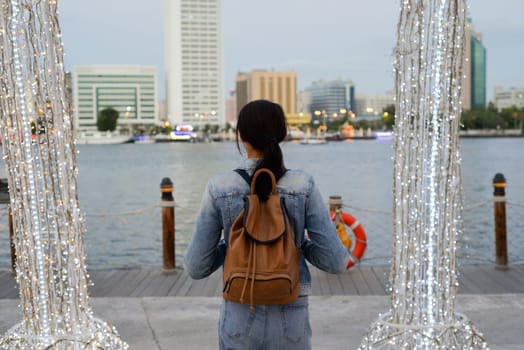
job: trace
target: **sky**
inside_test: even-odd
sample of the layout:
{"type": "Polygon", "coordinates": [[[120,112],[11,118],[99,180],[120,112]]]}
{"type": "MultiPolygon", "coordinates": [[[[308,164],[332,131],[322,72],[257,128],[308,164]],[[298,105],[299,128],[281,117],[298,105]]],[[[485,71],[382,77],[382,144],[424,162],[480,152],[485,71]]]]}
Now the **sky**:
{"type": "MultiPolygon", "coordinates": [[[[222,0],[223,23],[225,91],[233,89],[237,72],[258,69],[291,70],[297,73],[298,88],[302,90],[316,80],[346,79],[354,81],[356,92],[368,95],[381,95],[393,90],[394,80],[392,70],[393,55],[400,4],[399,0],[222,0]]],[[[59,19],[65,51],[66,70],[71,70],[75,65],[98,64],[124,64],[157,66],[159,75],[159,97],[164,98],[163,0],[91,0],[87,1],[59,0],[59,19]]],[[[482,33],[487,53],[487,98],[492,100],[494,86],[511,87],[524,87],[524,0],[470,0],[468,4],[475,31],[482,33]]]]}

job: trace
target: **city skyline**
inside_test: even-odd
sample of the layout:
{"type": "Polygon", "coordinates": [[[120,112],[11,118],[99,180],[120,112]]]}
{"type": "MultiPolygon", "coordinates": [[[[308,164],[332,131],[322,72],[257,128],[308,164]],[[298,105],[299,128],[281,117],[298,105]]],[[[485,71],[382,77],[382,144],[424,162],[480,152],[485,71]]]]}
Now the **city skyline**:
{"type": "MultiPolygon", "coordinates": [[[[365,2],[328,0],[303,2],[295,0],[280,2],[269,0],[263,3],[252,0],[223,0],[223,28],[225,73],[224,90],[234,89],[236,72],[257,69],[294,70],[297,74],[298,89],[302,90],[314,81],[342,78],[354,81],[357,93],[380,95],[394,88],[392,66],[399,6],[398,1],[377,0],[365,2]]],[[[70,71],[75,65],[92,64],[132,64],[157,66],[159,74],[159,98],[165,97],[163,35],[163,0],[151,1],[146,8],[142,2],[115,0],[109,2],[94,0],[87,3],[60,1],[60,18],[65,49],[65,68],[70,71]]],[[[511,87],[522,87],[524,83],[524,71],[520,66],[524,59],[524,48],[517,44],[524,41],[524,24],[517,15],[524,10],[524,2],[517,0],[504,0],[494,5],[488,0],[470,1],[470,15],[475,30],[483,35],[483,42],[487,50],[487,101],[493,100],[494,86],[511,87]]]]}

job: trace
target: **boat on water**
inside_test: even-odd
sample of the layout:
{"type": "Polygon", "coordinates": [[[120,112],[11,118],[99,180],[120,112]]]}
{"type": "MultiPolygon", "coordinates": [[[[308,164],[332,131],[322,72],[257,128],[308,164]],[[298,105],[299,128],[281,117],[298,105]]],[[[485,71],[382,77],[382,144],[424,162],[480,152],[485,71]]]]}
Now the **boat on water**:
{"type": "Polygon", "coordinates": [[[117,144],[130,143],[134,141],[132,136],[128,135],[124,135],[117,133],[106,131],[82,131],[77,134],[76,143],[79,144],[117,144]]]}
{"type": "Polygon", "coordinates": [[[196,137],[196,133],[193,131],[193,127],[190,125],[178,125],[175,130],[171,131],[171,133],[166,135],[167,134],[161,134],[153,136],[156,142],[195,142],[196,137]]]}
{"type": "Polygon", "coordinates": [[[311,131],[308,129],[306,133],[306,136],[300,140],[300,144],[317,145],[325,144],[328,142],[325,136],[325,134],[323,135],[317,132],[317,134],[314,138],[311,134],[311,131]]]}
{"type": "Polygon", "coordinates": [[[151,144],[156,142],[155,138],[151,136],[145,135],[138,135],[140,136],[136,136],[133,138],[133,142],[137,144],[151,144]]]}
{"type": "Polygon", "coordinates": [[[305,138],[300,141],[300,144],[316,145],[325,144],[328,142],[325,138],[305,138]]]}
{"type": "Polygon", "coordinates": [[[392,140],[394,136],[393,132],[391,131],[377,131],[373,133],[374,138],[379,141],[388,140],[392,140]]]}

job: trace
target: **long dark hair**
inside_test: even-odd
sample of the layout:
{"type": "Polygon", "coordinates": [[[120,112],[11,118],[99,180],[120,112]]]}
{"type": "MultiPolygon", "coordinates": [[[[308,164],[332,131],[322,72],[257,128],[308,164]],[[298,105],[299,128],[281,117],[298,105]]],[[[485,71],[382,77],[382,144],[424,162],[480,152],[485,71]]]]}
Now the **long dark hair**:
{"type": "MultiPolygon", "coordinates": [[[[284,111],[280,105],[267,100],[255,100],[245,105],[239,113],[236,132],[236,138],[237,146],[240,151],[239,138],[243,141],[248,142],[254,148],[263,153],[263,158],[259,163],[255,171],[261,168],[267,168],[273,172],[277,181],[283,176],[285,169],[283,155],[279,143],[284,140],[287,135],[287,126],[284,111]]],[[[266,199],[271,190],[271,184],[269,176],[262,174],[257,179],[256,192],[262,200],[266,199]]]]}

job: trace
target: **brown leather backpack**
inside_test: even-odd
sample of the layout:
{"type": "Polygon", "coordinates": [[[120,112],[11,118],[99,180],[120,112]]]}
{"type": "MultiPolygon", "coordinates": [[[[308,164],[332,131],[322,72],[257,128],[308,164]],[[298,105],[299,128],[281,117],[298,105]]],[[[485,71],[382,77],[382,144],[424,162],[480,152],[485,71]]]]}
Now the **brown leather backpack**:
{"type": "Polygon", "coordinates": [[[300,249],[296,247],[293,232],[285,208],[283,199],[277,194],[274,174],[268,169],[263,168],[258,170],[252,177],[251,185],[251,192],[245,200],[245,206],[238,215],[231,228],[229,236],[229,243],[224,264],[223,277],[223,295],[225,299],[244,304],[250,303],[252,310],[254,304],[286,304],[292,302],[298,297],[299,287],[299,265],[300,249]],[[256,177],[265,172],[270,176],[272,184],[272,191],[267,201],[261,201],[255,191],[256,177]]]}

